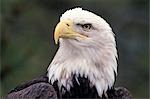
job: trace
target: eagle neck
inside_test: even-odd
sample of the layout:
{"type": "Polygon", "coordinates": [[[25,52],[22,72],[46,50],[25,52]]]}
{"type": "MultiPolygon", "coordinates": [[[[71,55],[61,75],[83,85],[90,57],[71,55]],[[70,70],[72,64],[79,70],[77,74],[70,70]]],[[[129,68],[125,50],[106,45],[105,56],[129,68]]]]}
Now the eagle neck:
{"type": "Polygon", "coordinates": [[[60,46],[57,52],[48,69],[48,74],[49,80],[52,84],[53,83],[56,81],[58,81],[58,85],[60,89],[63,85],[69,91],[72,86],[73,88],[72,77],[73,79],[72,75],[80,76],[83,77],[88,78],[91,84],[96,87],[99,96],[102,96],[103,92],[106,92],[108,88],[110,88],[112,87],[115,80],[115,77],[114,72],[116,72],[117,65],[116,60],[116,53],[114,53],[110,50],[115,50],[117,49],[113,49],[114,47],[114,46],[107,51],[103,49],[104,50],[100,49],[86,48],[82,49],[73,45],[64,43],[66,44],[60,44],[60,46]]]}

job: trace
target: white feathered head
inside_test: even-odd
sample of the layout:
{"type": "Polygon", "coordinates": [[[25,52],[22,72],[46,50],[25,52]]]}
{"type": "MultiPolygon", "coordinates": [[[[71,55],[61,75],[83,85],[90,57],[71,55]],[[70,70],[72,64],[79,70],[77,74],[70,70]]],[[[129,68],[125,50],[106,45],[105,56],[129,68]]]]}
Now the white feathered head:
{"type": "Polygon", "coordinates": [[[56,45],[59,41],[59,48],[57,52],[48,69],[48,73],[49,81],[52,83],[57,80],[58,80],[60,88],[62,86],[66,87],[68,91],[72,85],[72,74],[88,77],[89,81],[90,79],[91,84],[95,86],[100,97],[104,93],[102,92],[106,92],[108,88],[112,87],[114,83],[115,79],[115,72],[117,75],[117,60],[116,62],[117,55],[116,44],[115,40],[114,35],[111,28],[107,22],[104,19],[97,15],[91,12],[84,10],[81,8],[75,8],[65,12],[61,17],[60,20],[55,29],[54,37],[56,45]]]}

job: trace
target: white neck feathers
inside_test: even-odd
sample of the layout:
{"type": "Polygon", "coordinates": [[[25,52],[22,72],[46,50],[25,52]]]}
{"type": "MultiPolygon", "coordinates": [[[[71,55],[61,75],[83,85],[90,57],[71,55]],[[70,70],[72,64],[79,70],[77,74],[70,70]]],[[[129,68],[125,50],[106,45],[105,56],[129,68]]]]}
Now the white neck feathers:
{"type": "Polygon", "coordinates": [[[113,85],[115,80],[115,72],[117,75],[117,60],[116,62],[117,53],[115,41],[113,38],[111,42],[104,43],[100,43],[94,47],[78,47],[68,43],[70,43],[70,42],[66,40],[61,39],[60,44],[60,46],[54,58],[49,66],[48,71],[49,82],[54,83],[54,81],[58,80],[59,87],[64,86],[69,91],[72,86],[73,88],[72,81],[72,74],[75,74],[76,76],[80,75],[82,78],[82,76],[86,77],[90,80],[91,84],[95,86],[100,97],[102,96],[103,92],[106,92],[109,87],[110,89],[113,85]]]}

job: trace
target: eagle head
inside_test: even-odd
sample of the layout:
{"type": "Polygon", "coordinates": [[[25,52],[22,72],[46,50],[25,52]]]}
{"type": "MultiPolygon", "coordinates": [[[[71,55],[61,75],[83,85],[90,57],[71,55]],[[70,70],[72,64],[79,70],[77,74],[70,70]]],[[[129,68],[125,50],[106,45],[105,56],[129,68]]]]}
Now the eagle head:
{"type": "Polygon", "coordinates": [[[114,35],[110,26],[104,19],[97,15],[81,8],[73,8],[75,9],[68,10],[60,17],[60,21],[56,26],[54,33],[55,44],[59,43],[59,48],[56,54],[48,68],[48,73],[49,81],[52,83],[57,80],[60,88],[63,86],[69,91],[72,86],[73,88],[72,81],[72,74],[76,75],[77,78],[79,76],[88,78],[91,84],[96,87],[96,89],[100,97],[101,97],[104,91],[105,93],[109,87],[110,89],[113,85],[115,80],[115,74],[117,74],[117,59],[116,61],[117,55],[116,44],[115,40],[114,35]]]}

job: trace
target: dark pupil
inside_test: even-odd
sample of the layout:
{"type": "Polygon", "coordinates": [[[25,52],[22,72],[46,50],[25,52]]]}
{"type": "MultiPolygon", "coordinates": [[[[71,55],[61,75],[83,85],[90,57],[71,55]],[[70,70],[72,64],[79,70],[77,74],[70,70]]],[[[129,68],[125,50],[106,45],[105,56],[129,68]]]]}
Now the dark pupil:
{"type": "Polygon", "coordinates": [[[85,24],[81,26],[84,28],[86,28],[90,29],[91,27],[91,25],[89,24],[85,24]]]}
{"type": "Polygon", "coordinates": [[[90,26],[86,25],[85,24],[85,28],[88,28],[90,26]]]}

